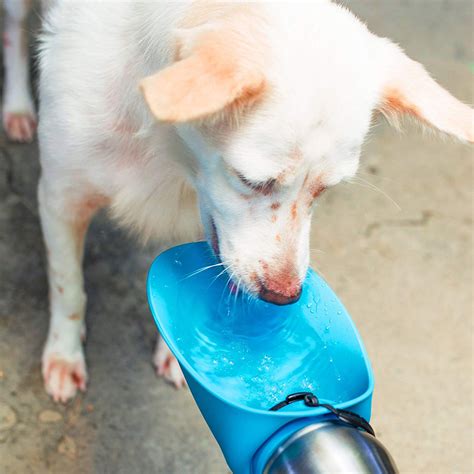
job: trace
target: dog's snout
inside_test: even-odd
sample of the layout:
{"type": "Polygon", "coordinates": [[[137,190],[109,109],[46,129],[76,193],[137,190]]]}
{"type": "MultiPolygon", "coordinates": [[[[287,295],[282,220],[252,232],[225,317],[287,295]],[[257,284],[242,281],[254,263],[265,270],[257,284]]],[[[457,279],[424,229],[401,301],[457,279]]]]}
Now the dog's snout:
{"type": "Polygon", "coordinates": [[[270,290],[264,286],[262,286],[259,293],[260,298],[265,301],[278,305],[285,305],[293,303],[299,300],[301,293],[301,285],[296,291],[289,293],[285,292],[283,293],[278,291],[270,290]]]}
{"type": "Polygon", "coordinates": [[[262,271],[262,276],[258,279],[259,289],[259,296],[262,300],[279,305],[284,305],[296,302],[300,298],[302,289],[301,282],[296,269],[292,264],[287,261],[282,265],[275,268],[267,261],[259,260],[262,271]]]}
{"type": "Polygon", "coordinates": [[[262,300],[279,305],[286,305],[298,301],[301,295],[302,289],[301,285],[298,279],[290,279],[292,280],[285,279],[282,281],[278,279],[270,279],[266,278],[265,282],[261,282],[259,292],[259,296],[262,300]]]}

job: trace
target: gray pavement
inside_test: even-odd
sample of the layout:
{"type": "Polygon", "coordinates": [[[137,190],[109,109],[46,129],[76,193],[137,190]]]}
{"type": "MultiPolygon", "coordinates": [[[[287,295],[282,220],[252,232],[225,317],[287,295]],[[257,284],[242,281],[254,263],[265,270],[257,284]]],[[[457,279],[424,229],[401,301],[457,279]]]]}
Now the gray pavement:
{"type": "MultiPolygon", "coordinates": [[[[472,472],[472,284],[473,148],[425,136],[408,126],[401,135],[382,122],[373,131],[366,145],[360,177],[368,183],[340,185],[323,196],[315,217],[312,236],[313,263],[343,300],[362,334],[373,364],[376,378],[373,422],[378,434],[394,456],[402,472],[427,473],[472,472]]],[[[102,215],[93,223],[87,242],[85,272],[89,297],[87,355],[90,379],[89,391],[66,406],[55,405],[44,392],[40,374],[40,357],[48,320],[45,262],[36,206],[35,189],[39,171],[37,146],[11,145],[0,135],[0,473],[146,473],[227,473],[220,452],[187,391],[177,391],[155,377],[150,361],[156,331],[147,308],[144,285],[147,267],[159,249],[142,249],[102,215]]],[[[472,1],[466,0],[345,1],[366,20],[374,31],[397,40],[414,57],[423,62],[439,81],[466,102],[473,103],[472,1]]]]}

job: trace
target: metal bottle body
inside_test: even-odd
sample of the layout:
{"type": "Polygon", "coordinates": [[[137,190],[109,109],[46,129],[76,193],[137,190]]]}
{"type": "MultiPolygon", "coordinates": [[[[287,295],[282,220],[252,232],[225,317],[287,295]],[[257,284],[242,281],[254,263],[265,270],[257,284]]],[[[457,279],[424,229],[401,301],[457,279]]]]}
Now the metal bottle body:
{"type": "Polygon", "coordinates": [[[273,452],[265,466],[262,474],[288,474],[292,473],[307,474],[365,473],[370,474],[394,474],[398,472],[394,462],[387,450],[375,437],[364,431],[355,428],[345,423],[331,420],[309,425],[297,431],[273,452]]]}

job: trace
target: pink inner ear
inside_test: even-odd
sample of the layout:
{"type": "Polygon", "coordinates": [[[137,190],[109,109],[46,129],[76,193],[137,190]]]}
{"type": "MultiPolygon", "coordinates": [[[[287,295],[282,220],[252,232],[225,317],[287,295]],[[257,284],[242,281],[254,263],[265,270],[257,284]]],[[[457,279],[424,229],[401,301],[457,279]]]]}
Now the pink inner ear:
{"type": "Polygon", "coordinates": [[[380,108],[389,118],[395,114],[402,114],[409,115],[441,131],[455,136],[462,140],[474,142],[474,114],[472,109],[458,100],[433,80],[422,66],[409,58],[408,58],[399,48],[395,51],[396,61],[392,71],[392,76],[385,87],[380,108]]]}

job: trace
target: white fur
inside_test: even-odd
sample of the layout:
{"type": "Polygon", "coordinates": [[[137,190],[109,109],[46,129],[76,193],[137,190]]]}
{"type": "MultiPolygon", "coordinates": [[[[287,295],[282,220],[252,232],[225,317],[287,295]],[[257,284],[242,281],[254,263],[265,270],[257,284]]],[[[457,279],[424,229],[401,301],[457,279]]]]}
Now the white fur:
{"type": "MultiPolygon", "coordinates": [[[[384,59],[384,42],[372,35],[351,13],[325,0],[302,4],[261,4],[261,12],[265,21],[261,32],[267,46],[265,76],[272,92],[239,123],[214,140],[221,129],[196,123],[172,125],[156,123],[138,90],[139,81],[172,63],[178,34],[192,42],[195,35],[177,31],[192,2],[123,2],[87,3],[63,0],[53,5],[46,17],[40,55],[40,138],[42,173],[39,189],[41,218],[48,252],[51,302],[51,323],[43,359],[43,371],[48,392],[56,399],[64,401],[74,395],[76,387],[84,389],[87,378],[81,341],[85,303],[81,265],[84,234],[76,230],[85,227],[97,208],[109,203],[113,216],[145,238],[153,236],[172,244],[197,238],[201,233],[195,196],[197,190],[202,223],[210,240],[215,223],[221,255],[234,281],[253,294],[259,292],[258,281],[283,291],[276,275],[289,269],[291,284],[299,285],[307,269],[311,207],[302,204],[303,183],[313,181],[329,187],[356,173],[360,149],[375,107],[379,104],[390,68],[384,59]],[[256,183],[286,174],[272,194],[255,193],[236,177],[234,170],[256,183]],[[297,224],[290,222],[295,201],[298,206],[297,224]]],[[[155,358],[159,372],[180,386],[183,380],[175,361],[160,342],[155,358]]],[[[219,23],[209,22],[208,28],[219,28],[219,23]]],[[[183,44],[192,54],[192,44],[183,44]]]]}
{"type": "Polygon", "coordinates": [[[36,117],[30,84],[28,45],[28,36],[26,26],[26,19],[28,15],[30,0],[4,0],[4,7],[5,12],[3,38],[3,51],[5,75],[3,89],[3,103],[2,116],[4,129],[10,139],[20,142],[28,142],[32,140],[36,127],[36,117]]]}

